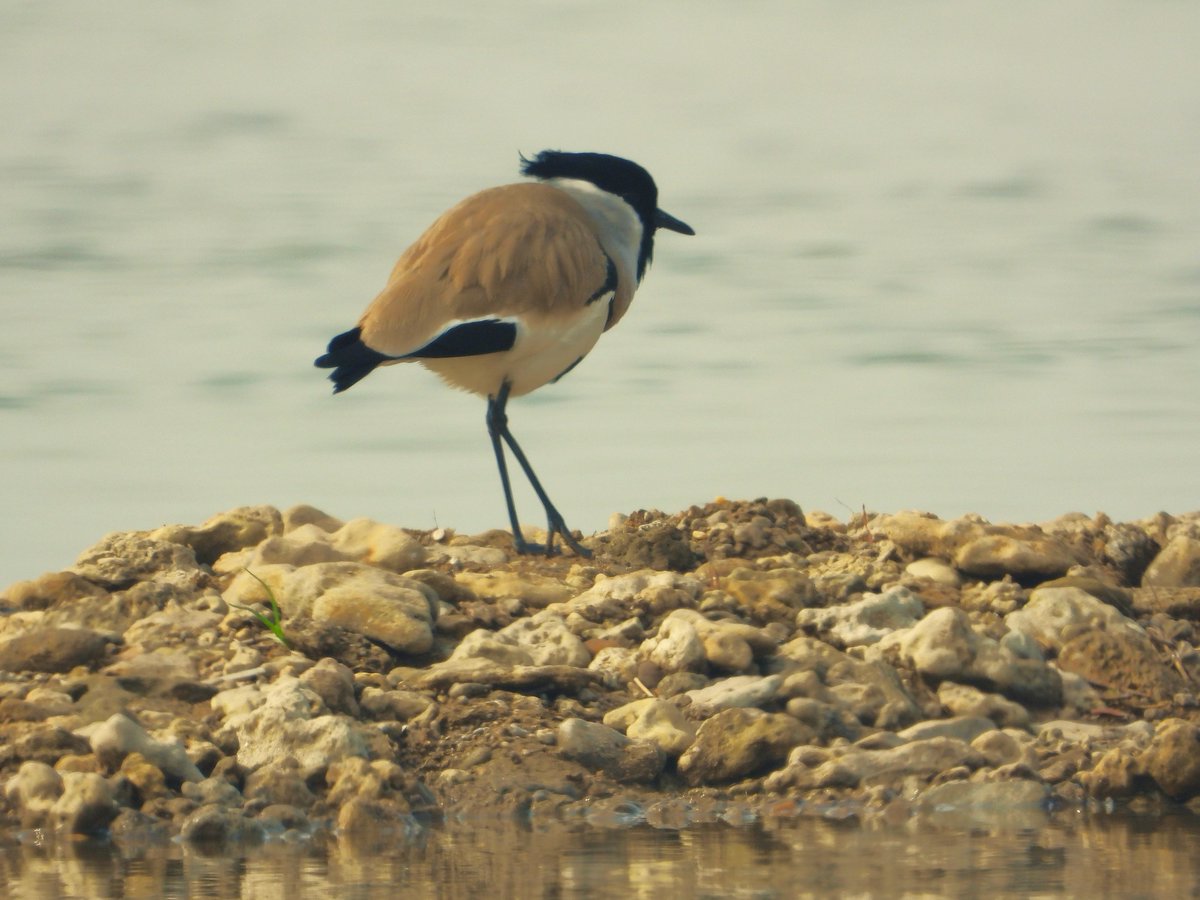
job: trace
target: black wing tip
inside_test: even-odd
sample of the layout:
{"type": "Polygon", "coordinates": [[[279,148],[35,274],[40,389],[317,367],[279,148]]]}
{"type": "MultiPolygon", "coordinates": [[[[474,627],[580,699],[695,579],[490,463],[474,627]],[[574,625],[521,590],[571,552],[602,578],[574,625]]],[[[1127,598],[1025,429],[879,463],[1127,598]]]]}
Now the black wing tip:
{"type": "Polygon", "coordinates": [[[346,390],[370,374],[379,363],[370,362],[353,365],[341,365],[337,367],[329,374],[328,378],[334,385],[332,393],[336,395],[346,390]]]}
{"type": "Polygon", "coordinates": [[[333,369],[328,378],[334,383],[333,394],[341,393],[364,378],[389,357],[372,349],[361,341],[361,327],[357,327],[336,336],[330,341],[326,353],[314,360],[314,367],[333,369]]]}
{"type": "Polygon", "coordinates": [[[368,374],[370,370],[364,371],[360,373],[351,373],[339,368],[329,375],[329,380],[333,382],[333,387],[332,394],[336,395],[343,392],[363,378],[368,374]]]}

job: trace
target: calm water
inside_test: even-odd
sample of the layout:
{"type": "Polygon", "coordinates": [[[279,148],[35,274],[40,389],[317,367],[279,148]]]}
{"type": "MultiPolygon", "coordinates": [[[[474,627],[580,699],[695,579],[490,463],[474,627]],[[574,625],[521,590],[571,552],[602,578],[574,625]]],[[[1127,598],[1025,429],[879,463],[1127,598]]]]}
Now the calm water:
{"type": "Polygon", "coordinates": [[[930,898],[1063,897],[1169,898],[1200,895],[1200,832],[1192,818],[1144,819],[1125,817],[1089,821],[1023,822],[1019,816],[1007,826],[873,829],[812,819],[735,826],[714,825],[676,831],[648,828],[587,828],[447,827],[367,847],[338,844],[319,849],[278,843],[239,852],[201,851],[176,846],[123,850],[92,844],[45,847],[30,845],[0,849],[0,872],[11,898],[78,900],[122,898],[242,898],[246,900],[298,900],[336,896],[350,900],[399,897],[678,898],[926,897],[930,898]]]}
{"type": "MultiPolygon", "coordinates": [[[[7,0],[0,20],[0,585],[64,566],[106,531],[199,521],[232,505],[313,503],[339,516],[472,530],[505,524],[479,399],[452,393],[419,369],[382,371],[335,401],[311,361],[378,290],[395,257],[443,208],[477,188],[514,179],[518,153],[553,147],[613,151],[641,161],[658,177],[663,207],[694,225],[697,238],[662,234],[655,264],[631,313],[564,382],[512,405],[513,425],[570,524],[587,532],[605,527],[610,512],[650,506],[673,510],[717,496],[782,496],[844,516],[862,506],[1033,521],[1075,509],[1127,518],[1200,507],[1200,5],[1172,2],[745,3],[633,2],[403,3],[47,3],[7,0]]],[[[684,877],[702,894],[781,897],[800,889],[965,894],[982,865],[981,893],[1058,891],[1107,870],[1125,895],[1196,892],[1195,831],[1036,831],[996,843],[961,832],[954,843],[864,832],[616,831],[611,846],[581,837],[547,857],[542,835],[531,842],[543,896],[627,896],[684,877]],[[891,846],[895,883],[860,862],[891,846]]],[[[172,896],[213,896],[227,878],[245,896],[281,896],[283,885],[350,885],[345,896],[374,896],[399,877],[438,895],[446,870],[465,865],[488,885],[507,862],[473,837],[345,867],[338,857],[265,853],[245,860],[45,858],[44,866],[75,897],[129,893],[144,865],[152,897],[170,877],[172,896]]],[[[41,866],[36,850],[24,850],[5,865],[41,866]]]]}
{"type": "Polygon", "coordinates": [[[513,425],[570,524],[587,532],[605,527],[610,513],[654,506],[671,511],[718,496],[787,496],[845,517],[857,509],[922,508],[1024,522],[1076,509],[1127,518],[1200,507],[1200,53],[1200,5],[1173,2],[853,3],[520,2],[511,4],[350,2],[327,8],[280,3],[52,4],[11,0],[0,7],[0,435],[0,583],[62,567],[107,531],[196,521],[237,504],[311,502],[343,517],[365,515],[409,526],[474,530],[506,524],[478,398],[453,393],[418,369],[384,370],[336,401],[311,361],[378,291],[395,257],[444,207],[477,188],[514,179],[518,153],[553,147],[611,150],[642,161],[658,178],[663,207],[697,227],[696,239],[666,233],[632,314],[563,382],[512,406],[513,425]]]}

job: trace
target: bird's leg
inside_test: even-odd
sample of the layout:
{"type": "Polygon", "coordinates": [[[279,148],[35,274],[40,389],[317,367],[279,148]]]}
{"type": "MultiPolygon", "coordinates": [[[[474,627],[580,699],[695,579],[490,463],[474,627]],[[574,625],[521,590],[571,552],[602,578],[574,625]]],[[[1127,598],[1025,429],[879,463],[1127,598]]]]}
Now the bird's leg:
{"type": "Polygon", "coordinates": [[[556,535],[579,556],[590,559],[592,553],[574,539],[561,515],[554,506],[538,479],[525,455],[509,429],[505,409],[511,385],[505,381],[496,397],[489,397],[487,421],[502,480],[516,548],[521,553],[543,552],[548,556],[554,554],[554,543],[556,535]],[[501,440],[506,444],[513,453],[543,506],[547,517],[547,542],[545,547],[525,541],[521,535],[511,491],[501,440]]]}
{"type": "Polygon", "coordinates": [[[507,420],[505,408],[510,385],[506,380],[497,396],[488,396],[486,420],[488,430],[500,475],[515,546],[519,553],[535,552],[542,548],[532,546],[523,538],[518,520],[501,439],[502,434],[507,431],[507,420]]]}
{"type": "Polygon", "coordinates": [[[521,466],[535,492],[542,503],[547,517],[548,527],[548,538],[545,550],[547,555],[553,555],[553,545],[556,533],[577,555],[589,559],[593,553],[575,540],[562,517],[549,498],[516,440],[507,428],[501,434],[521,466]]]}

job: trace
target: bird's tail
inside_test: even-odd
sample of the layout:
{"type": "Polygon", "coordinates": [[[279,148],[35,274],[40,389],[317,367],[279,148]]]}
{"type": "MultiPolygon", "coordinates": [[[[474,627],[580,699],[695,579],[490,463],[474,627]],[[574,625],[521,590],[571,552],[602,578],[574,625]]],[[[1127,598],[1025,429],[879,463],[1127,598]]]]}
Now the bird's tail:
{"type": "Polygon", "coordinates": [[[334,393],[342,392],[364,378],[379,365],[390,358],[370,348],[361,339],[361,327],[356,327],[334,337],[328,345],[326,353],[315,360],[314,365],[321,368],[332,368],[329,378],[334,384],[334,393]]]}

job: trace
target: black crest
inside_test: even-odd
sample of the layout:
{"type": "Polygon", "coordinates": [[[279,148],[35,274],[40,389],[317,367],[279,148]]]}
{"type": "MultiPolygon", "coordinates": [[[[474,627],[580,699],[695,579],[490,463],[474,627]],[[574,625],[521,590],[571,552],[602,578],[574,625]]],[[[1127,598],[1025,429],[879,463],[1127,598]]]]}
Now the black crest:
{"type": "Polygon", "coordinates": [[[613,155],[590,152],[577,153],[545,149],[530,160],[521,155],[521,173],[542,180],[557,178],[577,179],[589,182],[602,190],[620,197],[632,207],[642,223],[643,232],[638,264],[638,280],[642,277],[652,257],[654,232],[658,226],[657,187],[651,175],[642,167],[633,161],[613,155]]]}
{"type": "Polygon", "coordinates": [[[629,160],[613,155],[589,152],[575,153],[551,150],[544,150],[531,160],[522,156],[521,173],[540,179],[567,178],[585,180],[608,192],[621,197],[637,212],[646,230],[653,231],[657,206],[657,187],[652,177],[643,167],[629,160]]]}

